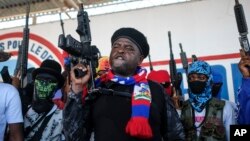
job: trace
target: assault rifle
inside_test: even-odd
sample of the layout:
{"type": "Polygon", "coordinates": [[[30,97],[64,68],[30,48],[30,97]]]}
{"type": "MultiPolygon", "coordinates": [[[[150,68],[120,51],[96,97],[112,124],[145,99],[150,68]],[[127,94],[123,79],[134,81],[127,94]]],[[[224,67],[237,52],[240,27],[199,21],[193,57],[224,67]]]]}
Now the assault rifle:
{"type": "MultiPolygon", "coordinates": [[[[90,84],[89,86],[93,89],[95,88],[94,81],[95,76],[96,78],[96,68],[98,67],[98,63],[99,55],[100,54],[99,50],[96,46],[92,45],[91,44],[91,35],[89,23],[90,21],[88,17],[88,13],[83,9],[83,4],[80,4],[79,9],[77,16],[78,26],[76,30],[80,37],[80,42],[75,39],[70,35],[68,35],[65,37],[62,33],[59,37],[59,39],[58,46],[70,54],[70,59],[71,65],[75,65],[79,63],[90,66],[91,76],[90,84]]],[[[76,69],[74,72],[76,77],[78,78],[82,77],[87,73],[80,70],[76,69]]]]}
{"type": "Polygon", "coordinates": [[[18,56],[15,70],[14,71],[14,75],[15,77],[18,73],[19,71],[20,75],[20,88],[24,88],[24,79],[27,74],[28,58],[29,39],[29,26],[28,22],[29,22],[30,5],[29,0],[27,0],[26,18],[26,21],[25,26],[23,30],[23,38],[22,43],[19,47],[18,52],[18,56]]]}
{"type": "Polygon", "coordinates": [[[245,51],[246,55],[250,55],[250,48],[248,39],[247,34],[248,34],[248,30],[246,21],[244,12],[243,7],[239,2],[238,0],[235,0],[235,4],[234,8],[235,16],[237,24],[238,30],[240,36],[239,38],[240,44],[243,50],[245,51]]]}
{"type": "Polygon", "coordinates": [[[176,67],[176,62],[175,62],[173,53],[172,48],[171,33],[172,32],[168,31],[169,42],[170,52],[170,59],[169,64],[170,74],[171,82],[173,87],[171,88],[173,88],[172,92],[174,92],[173,98],[174,104],[176,109],[181,109],[182,107],[183,102],[182,93],[180,85],[182,81],[182,75],[179,71],[178,73],[176,67]]]}

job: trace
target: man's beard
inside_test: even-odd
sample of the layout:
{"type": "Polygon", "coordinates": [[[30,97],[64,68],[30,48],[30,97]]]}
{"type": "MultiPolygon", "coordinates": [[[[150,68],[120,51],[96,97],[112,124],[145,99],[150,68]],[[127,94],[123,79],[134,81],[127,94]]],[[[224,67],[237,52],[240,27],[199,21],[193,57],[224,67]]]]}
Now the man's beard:
{"type": "Polygon", "coordinates": [[[135,68],[127,63],[128,62],[124,62],[124,63],[118,65],[115,63],[110,66],[112,66],[112,70],[114,74],[126,77],[129,76],[133,75],[135,72],[137,65],[135,68]]]}
{"type": "Polygon", "coordinates": [[[122,76],[126,76],[127,74],[126,70],[123,66],[121,67],[116,67],[112,68],[112,69],[115,75],[116,74],[117,75],[118,74],[122,76]]]}

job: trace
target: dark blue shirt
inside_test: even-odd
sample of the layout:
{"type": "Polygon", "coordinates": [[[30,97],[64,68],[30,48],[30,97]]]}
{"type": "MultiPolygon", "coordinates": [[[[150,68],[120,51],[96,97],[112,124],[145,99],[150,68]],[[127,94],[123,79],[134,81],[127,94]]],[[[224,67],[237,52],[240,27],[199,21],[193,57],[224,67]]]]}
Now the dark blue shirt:
{"type": "Polygon", "coordinates": [[[250,124],[250,78],[243,78],[242,80],[242,84],[239,91],[238,97],[239,107],[238,120],[238,124],[250,124]]]}

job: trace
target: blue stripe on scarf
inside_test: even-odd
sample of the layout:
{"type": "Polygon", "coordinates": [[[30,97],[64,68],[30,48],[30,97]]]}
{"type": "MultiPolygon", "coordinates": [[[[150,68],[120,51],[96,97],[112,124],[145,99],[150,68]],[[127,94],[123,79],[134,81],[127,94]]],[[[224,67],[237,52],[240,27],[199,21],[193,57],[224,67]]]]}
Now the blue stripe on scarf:
{"type": "Polygon", "coordinates": [[[134,105],[132,108],[133,113],[132,111],[132,117],[137,117],[135,116],[144,117],[148,118],[149,116],[149,106],[143,105],[134,105]]]}
{"type": "Polygon", "coordinates": [[[120,84],[129,85],[135,84],[135,79],[132,77],[125,77],[113,76],[115,77],[111,80],[120,84]],[[115,80],[117,81],[114,81],[115,80]]]}

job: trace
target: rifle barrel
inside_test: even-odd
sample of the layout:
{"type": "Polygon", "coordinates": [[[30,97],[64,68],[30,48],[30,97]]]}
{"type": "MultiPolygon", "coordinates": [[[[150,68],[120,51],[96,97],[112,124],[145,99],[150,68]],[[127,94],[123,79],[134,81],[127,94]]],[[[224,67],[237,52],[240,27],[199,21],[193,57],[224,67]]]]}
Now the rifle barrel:
{"type": "Polygon", "coordinates": [[[21,52],[22,52],[21,55],[20,73],[21,84],[21,88],[24,88],[24,79],[27,74],[28,59],[28,55],[29,41],[29,27],[28,29],[29,23],[29,18],[30,8],[30,4],[29,0],[27,0],[27,1],[26,5],[27,3],[26,16],[26,20],[25,27],[23,31],[23,36],[21,52]]]}
{"type": "Polygon", "coordinates": [[[61,26],[62,30],[62,33],[65,37],[64,24],[64,23],[62,19],[61,13],[59,13],[61,26]]]}
{"type": "Polygon", "coordinates": [[[250,47],[247,35],[248,33],[248,29],[246,21],[244,12],[243,7],[239,2],[238,0],[235,1],[234,11],[237,25],[239,34],[240,36],[239,38],[240,44],[242,48],[248,56],[249,54],[250,56],[250,47]]]}

